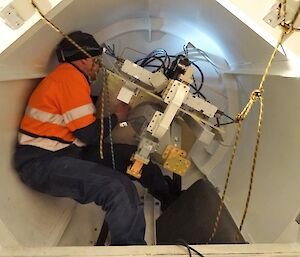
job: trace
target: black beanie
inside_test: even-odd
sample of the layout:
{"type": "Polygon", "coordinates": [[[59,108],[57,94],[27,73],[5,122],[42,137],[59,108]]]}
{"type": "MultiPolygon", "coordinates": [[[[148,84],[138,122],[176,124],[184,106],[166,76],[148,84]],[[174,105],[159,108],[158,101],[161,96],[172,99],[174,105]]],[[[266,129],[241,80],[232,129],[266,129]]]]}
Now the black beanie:
{"type": "MultiPolygon", "coordinates": [[[[57,57],[59,62],[71,62],[77,60],[84,59],[88,58],[88,56],[71,43],[67,38],[64,38],[58,45],[57,49],[56,50],[57,57]]],[[[84,33],[80,31],[71,32],[68,36],[72,39],[88,53],[92,56],[97,56],[101,55],[103,50],[102,48],[97,42],[93,36],[87,33],[84,33]]]]}

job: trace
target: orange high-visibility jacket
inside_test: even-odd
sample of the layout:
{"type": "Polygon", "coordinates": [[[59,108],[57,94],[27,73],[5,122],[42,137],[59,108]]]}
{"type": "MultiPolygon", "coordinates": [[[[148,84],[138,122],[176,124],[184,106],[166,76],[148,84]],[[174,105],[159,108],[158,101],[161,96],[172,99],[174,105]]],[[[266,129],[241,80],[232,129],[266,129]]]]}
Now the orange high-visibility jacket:
{"type": "Polygon", "coordinates": [[[30,145],[35,146],[52,151],[56,151],[67,147],[73,144],[80,146],[84,145],[80,140],[76,138],[72,132],[78,129],[88,126],[96,120],[95,113],[95,107],[90,97],[90,88],[87,80],[83,74],[71,64],[64,63],[57,66],[57,68],[52,72],[39,84],[30,97],[24,116],[21,122],[19,135],[18,136],[18,141],[20,145],[30,145]]]}

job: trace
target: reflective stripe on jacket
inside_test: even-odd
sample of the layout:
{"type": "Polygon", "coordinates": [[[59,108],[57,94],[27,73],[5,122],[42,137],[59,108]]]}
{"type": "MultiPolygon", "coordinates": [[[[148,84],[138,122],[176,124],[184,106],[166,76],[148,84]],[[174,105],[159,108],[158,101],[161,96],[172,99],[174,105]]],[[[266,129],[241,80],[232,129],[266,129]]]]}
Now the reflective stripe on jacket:
{"type": "Polygon", "coordinates": [[[77,139],[72,132],[78,129],[88,126],[96,120],[95,115],[95,108],[90,97],[90,88],[87,80],[81,72],[72,65],[67,63],[61,64],[42,81],[33,92],[30,98],[23,118],[21,122],[18,140],[19,144],[36,146],[51,151],[56,151],[67,147],[71,144],[75,144],[79,146],[85,145],[77,139]]]}

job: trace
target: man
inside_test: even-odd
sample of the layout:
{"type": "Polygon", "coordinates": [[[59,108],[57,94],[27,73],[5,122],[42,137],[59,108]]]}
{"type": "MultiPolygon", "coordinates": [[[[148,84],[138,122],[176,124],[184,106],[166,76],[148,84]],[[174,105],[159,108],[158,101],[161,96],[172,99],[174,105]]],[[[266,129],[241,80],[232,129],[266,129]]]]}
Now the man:
{"type": "MultiPolygon", "coordinates": [[[[99,160],[99,144],[100,122],[96,117],[96,111],[90,96],[89,82],[95,78],[99,70],[99,57],[102,53],[102,49],[92,35],[78,31],[68,35],[92,57],[89,57],[67,39],[63,39],[58,46],[57,51],[58,58],[61,63],[41,82],[33,92],[30,98],[19,129],[18,142],[15,155],[15,165],[23,182],[34,189],[47,194],[59,197],[69,197],[81,203],[94,202],[106,211],[106,218],[111,234],[111,244],[116,245],[145,244],[144,237],[145,224],[142,204],[139,199],[136,189],[130,178],[120,172],[126,173],[130,156],[135,150],[135,146],[119,145],[114,145],[116,166],[117,171],[110,168],[111,162],[110,146],[104,145],[104,160],[99,160]]],[[[160,170],[156,165],[150,163],[144,170],[140,182],[155,196],[161,200],[169,198],[169,187],[160,170]]],[[[120,103],[115,108],[115,113],[109,118],[112,126],[127,119],[128,109],[127,105],[120,103]]],[[[108,135],[109,121],[107,117],[104,121],[104,136],[108,135]]]]}

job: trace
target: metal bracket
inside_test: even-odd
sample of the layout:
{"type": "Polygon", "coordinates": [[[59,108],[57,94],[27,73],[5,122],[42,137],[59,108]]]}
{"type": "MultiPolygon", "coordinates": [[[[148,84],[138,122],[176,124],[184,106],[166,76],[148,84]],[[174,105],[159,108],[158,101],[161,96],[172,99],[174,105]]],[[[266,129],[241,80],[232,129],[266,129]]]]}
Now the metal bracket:
{"type": "Polygon", "coordinates": [[[286,17],[285,16],[283,11],[282,11],[285,6],[285,4],[281,1],[277,1],[271,8],[269,12],[263,19],[264,21],[274,28],[278,25],[285,20],[286,17]]]}
{"type": "Polygon", "coordinates": [[[0,7],[0,16],[5,22],[9,27],[15,30],[22,26],[24,24],[24,20],[20,17],[17,11],[13,6],[14,5],[10,4],[1,9],[0,7]]]}
{"type": "Polygon", "coordinates": [[[158,111],[156,111],[148,125],[147,130],[148,132],[153,133],[153,129],[155,128],[156,124],[160,122],[162,117],[163,113],[162,113],[158,111]]]}
{"type": "Polygon", "coordinates": [[[183,176],[184,175],[191,164],[189,160],[185,158],[187,155],[186,151],[183,150],[172,145],[168,145],[164,151],[162,155],[162,158],[166,160],[165,161],[163,165],[164,168],[181,176],[183,176]]]}

